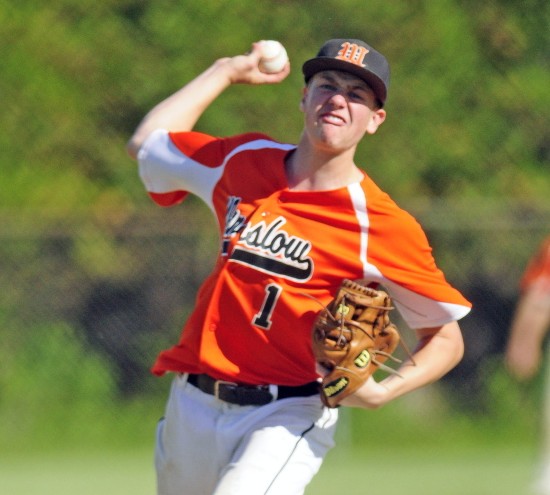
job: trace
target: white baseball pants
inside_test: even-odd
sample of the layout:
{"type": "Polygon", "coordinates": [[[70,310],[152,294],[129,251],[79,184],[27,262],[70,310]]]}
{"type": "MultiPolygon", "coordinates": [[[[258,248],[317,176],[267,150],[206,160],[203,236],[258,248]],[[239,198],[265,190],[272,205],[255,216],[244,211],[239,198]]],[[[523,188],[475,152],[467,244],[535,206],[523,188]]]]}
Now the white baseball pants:
{"type": "Polygon", "coordinates": [[[333,447],[337,415],[337,410],[324,407],[318,396],[281,399],[263,406],[241,406],[225,403],[187,383],[187,375],[179,375],[174,378],[164,417],[158,424],[155,456],[158,495],[300,495],[319,469],[326,453],[333,447]]]}

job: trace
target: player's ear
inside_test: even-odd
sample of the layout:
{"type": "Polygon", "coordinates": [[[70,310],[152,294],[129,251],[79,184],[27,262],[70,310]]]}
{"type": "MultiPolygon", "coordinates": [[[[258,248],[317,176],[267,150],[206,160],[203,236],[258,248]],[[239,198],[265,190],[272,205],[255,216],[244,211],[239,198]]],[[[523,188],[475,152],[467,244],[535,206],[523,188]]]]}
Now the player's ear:
{"type": "Polygon", "coordinates": [[[302,97],[300,101],[300,106],[299,104],[300,111],[304,112],[305,106],[305,100],[307,96],[308,90],[307,84],[302,90],[302,97]]]}
{"type": "Polygon", "coordinates": [[[377,130],[380,125],[385,121],[386,115],[386,111],[383,109],[376,109],[372,114],[367,124],[366,132],[369,134],[374,134],[377,130]]]}

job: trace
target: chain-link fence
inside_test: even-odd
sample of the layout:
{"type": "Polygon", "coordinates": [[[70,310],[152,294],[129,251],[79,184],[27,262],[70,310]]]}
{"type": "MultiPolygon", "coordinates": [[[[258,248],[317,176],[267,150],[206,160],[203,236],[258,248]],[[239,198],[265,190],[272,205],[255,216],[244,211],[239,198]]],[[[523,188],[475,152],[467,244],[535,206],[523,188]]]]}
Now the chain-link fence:
{"type": "MultiPolygon", "coordinates": [[[[217,243],[213,221],[204,207],[192,202],[183,208],[159,209],[154,207],[106,216],[77,215],[60,219],[41,212],[25,215],[2,212],[0,255],[0,334],[1,338],[0,363],[0,436],[14,444],[18,435],[31,433],[41,426],[40,416],[51,413],[64,428],[90,428],[90,416],[97,422],[113,404],[143,402],[155,397],[158,411],[162,410],[164,387],[147,371],[159,350],[174,343],[191,308],[199,285],[213,264],[217,243]]],[[[466,341],[466,355],[463,362],[442,381],[449,397],[458,397],[457,404],[472,410],[483,408],[484,366],[502,351],[517,295],[518,281],[528,259],[548,231],[550,223],[550,207],[505,203],[481,208],[474,205],[452,205],[418,201],[404,206],[411,210],[426,228],[439,264],[451,282],[474,303],[474,311],[461,323],[466,341]]],[[[124,428],[124,419],[116,417],[116,428],[124,428]]]]}

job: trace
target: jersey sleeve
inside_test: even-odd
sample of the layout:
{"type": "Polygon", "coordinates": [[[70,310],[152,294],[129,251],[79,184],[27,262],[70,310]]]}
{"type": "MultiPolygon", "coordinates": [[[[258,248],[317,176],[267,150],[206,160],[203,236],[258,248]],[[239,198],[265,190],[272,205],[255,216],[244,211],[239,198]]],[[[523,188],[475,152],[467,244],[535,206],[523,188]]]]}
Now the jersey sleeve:
{"type": "Polygon", "coordinates": [[[530,260],[520,281],[520,290],[525,291],[535,287],[545,291],[550,291],[550,237],[547,237],[530,260]]]}
{"type": "Polygon", "coordinates": [[[155,202],[162,206],[172,206],[182,202],[188,193],[192,193],[203,199],[212,209],[212,191],[223,172],[222,163],[223,141],[204,134],[194,132],[174,134],[162,129],[153,132],[144,143],[138,154],[139,175],[148,193],[155,202]]]}
{"type": "Polygon", "coordinates": [[[400,208],[386,195],[382,192],[371,207],[370,216],[368,260],[380,272],[380,283],[386,287],[405,322],[412,328],[424,328],[440,326],[463,317],[471,311],[471,304],[461,293],[449,284],[443,273],[437,266],[429,243],[425,233],[415,218],[400,208]]]}

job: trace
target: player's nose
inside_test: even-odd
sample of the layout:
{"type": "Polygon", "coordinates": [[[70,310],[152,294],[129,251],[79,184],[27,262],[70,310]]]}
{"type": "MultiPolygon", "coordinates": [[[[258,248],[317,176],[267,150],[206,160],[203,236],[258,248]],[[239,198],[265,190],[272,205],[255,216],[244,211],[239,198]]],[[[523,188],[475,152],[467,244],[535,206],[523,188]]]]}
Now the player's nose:
{"type": "Polygon", "coordinates": [[[334,107],[339,108],[345,106],[346,102],[346,98],[342,90],[336,90],[328,97],[327,102],[334,106],[334,107]]]}

